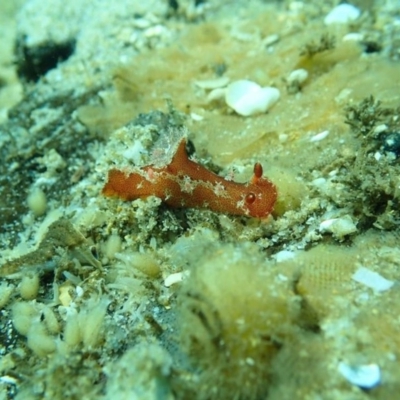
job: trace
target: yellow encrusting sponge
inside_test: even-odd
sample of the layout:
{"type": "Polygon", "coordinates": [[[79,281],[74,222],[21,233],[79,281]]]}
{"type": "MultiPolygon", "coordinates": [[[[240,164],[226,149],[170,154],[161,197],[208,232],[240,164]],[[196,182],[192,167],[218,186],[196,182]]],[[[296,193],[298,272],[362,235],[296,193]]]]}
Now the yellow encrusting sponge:
{"type": "Polygon", "coordinates": [[[286,340],[290,340],[298,329],[296,323],[300,309],[299,299],[292,291],[290,279],[280,274],[275,266],[268,263],[255,245],[239,246],[226,245],[212,251],[198,262],[183,285],[178,295],[179,313],[178,321],[182,348],[188,355],[196,371],[193,377],[193,382],[200,399],[258,399],[267,394],[271,363],[275,355],[286,340]]]}

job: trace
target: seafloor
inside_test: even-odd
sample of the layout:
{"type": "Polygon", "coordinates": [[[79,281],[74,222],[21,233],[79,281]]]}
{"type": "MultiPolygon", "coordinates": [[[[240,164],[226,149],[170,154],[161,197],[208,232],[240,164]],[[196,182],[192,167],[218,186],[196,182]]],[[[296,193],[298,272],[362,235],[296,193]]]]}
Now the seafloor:
{"type": "MultiPolygon", "coordinates": [[[[340,1],[184,0],[4,0],[0,2],[0,382],[0,399],[135,399],[139,400],[206,399],[330,400],[395,399],[400,391],[400,201],[400,1],[359,0],[351,2],[358,14],[332,24],[326,17],[340,1]],[[151,183],[159,168],[170,173],[162,156],[174,151],[184,136],[192,159],[226,179],[211,196],[224,199],[232,181],[249,182],[255,161],[261,163],[265,174],[277,187],[278,197],[273,213],[264,219],[198,208],[171,207],[173,192],[126,201],[101,194],[111,168],[137,174],[140,167],[149,166],[143,176],[151,183]],[[240,79],[279,89],[280,98],[268,111],[242,116],[225,103],[226,86],[240,79]]],[[[185,197],[197,189],[195,182],[182,175],[185,197]]]]}

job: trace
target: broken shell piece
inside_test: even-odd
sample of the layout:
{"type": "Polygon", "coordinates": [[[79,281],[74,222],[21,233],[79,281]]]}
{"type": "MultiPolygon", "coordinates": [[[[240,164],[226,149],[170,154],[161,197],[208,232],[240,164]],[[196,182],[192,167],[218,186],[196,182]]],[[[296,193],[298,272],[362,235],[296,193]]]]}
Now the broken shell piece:
{"type": "Polygon", "coordinates": [[[196,86],[197,86],[203,89],[207,89],[210,90],[224,87],[228,84],[230,79],[227,77],[219,77],[221,78],[211,79],[207,80],[195,81],[196,86]]]}
{"type": "Polygon", "coordinates": [[[262,40],[262,44],[267,47],[272,45],[273,44],[277,43],[280,39],[279,35],[277,34],[273,34],[266,37],[262,40]]]}
{"type": "Polygon", "coordinates": [[[294,259],[296,257],[296,253],[292,251],[287,250],[283,250],[277,253],[272,256],[276,261],[278,263],[294,259]]]}
{"type": "Polygon", "coordinates": [[[177,283],[178,283],[182,282],[184,278],[188,276],[188,271],[181,271],[183,272],[173,273],[167,276],[164,280],[164,285],[167,287],[169,287],[177,283]]]}
{"type": "Polygon", "coordinates": [[[133,26],[136,28],[141,29],[145,29],[149,28],[152,24],[153,23],[149,20],[144,18],[137,18],[133,20],[133,26]]]}
{"type": "Polygon", "coordinates": [[[329,135],[329,131],[327,130],[324,131],[319,133],[315,135],[310,138],[310,142],[316,142],[320,141],[324,139],[329,135]]]}
{"type": "Polygon", "coordinates": [[[327,219],[327,220],[321,222],[319,226],[319,232],[328,232],[333,234],[336,238],[341,239],[345,236],[353,233],[357,231],[357,227],[356,226],[349,215],[345,215],[345,216],[338,218],[327,219]]]}
{"type": "Polygon", "coordinates": [[[278,89],[271,87],[265,87],[263,88],[254,82],[246,80],[239,80],[228,85],[225,95],[225,100],[227,104],[239,114],[243,116],[248,116],[265,112],[280,98],[280,93],[278,89]]]}
{"type": "Polygon", "coordinates": [[[364,389],[370,389],[380,384],[381,378],[380,367],[376,364],[371,364],[355,366],[351,366],[341,361],[338,366],[338,370],[341,375],[349,382],[354,385],[364,389]]]}
{"type": "Polygon", "coordinates": [[[352,279],[357,282],[363,284],[368,287],[378,292],[385,291],[389,289],[393,286],[394,282],[386,279],[379,274],[367,268],[363,267],[359,267],[356,271],[352,276],[352,279]]]}
{"type": "Polygon", "coordinates": [[[191,117],[193,121],[201,121],[205,118],[204,117],[196,113],[192,112],[191,114],[190,112],[190,117],[191,117]]]}
{"type": "Polygon", "coordinates": [[[295,69],[297,70],[293,70],[289,75],[287,79],[288,84],[292,84],[296,82],[299,84],[302,84],[308,77],[308,71],[304,69],[295,69]]]}
{"type": "Polygon", "coordinates": [[[5,375],[0,377],[0,382],[5,384],[8,385],[16,385],[18,384],[18,380],[14,377],[12,377],[8,375],[5,375]]]}
{"type": "Polygon", "coordinates": [[[360,10],[356,7],[350,4],[345,4],[345,3],[337,6],[332,9],[325,17],[324,22],[326,25],[337,24],[345,24],[355,20],[360,16],[360,10]]]}
{"type": "Polygon", "coordinates": [[[347,41],[360,42],[364,39],[364,35],[360,33],[356,32],[351,32],[343,36],[342,41],[347,41]]]}

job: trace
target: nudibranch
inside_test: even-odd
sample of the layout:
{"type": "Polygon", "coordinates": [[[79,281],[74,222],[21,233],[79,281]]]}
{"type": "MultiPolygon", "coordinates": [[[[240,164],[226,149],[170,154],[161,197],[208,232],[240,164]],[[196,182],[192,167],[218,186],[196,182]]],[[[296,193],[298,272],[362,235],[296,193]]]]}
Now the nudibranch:
{"type": "Polygon", "coordinates": [[[189,159],[186,150],[186,139],[182,139],[170,163],[164,167],[146,166],[133,172],[126,172],[116,169],[110,169],[108,176],[108,180],[101,192],[106,196],[115,196],[127,201],[154,196],[159,198],[168,205],[176,208],[180,207],[205,208],[218,212],[236,215],[245,215],[250,217],[263,218],[268,216],[272,211],[277,198],[276,186],[270,181],[262,176],[263,170],[260,163],[255,163],[253,176],[248,183],[239,183],[227,180],[206,169],[201,165],[189,159]]]}

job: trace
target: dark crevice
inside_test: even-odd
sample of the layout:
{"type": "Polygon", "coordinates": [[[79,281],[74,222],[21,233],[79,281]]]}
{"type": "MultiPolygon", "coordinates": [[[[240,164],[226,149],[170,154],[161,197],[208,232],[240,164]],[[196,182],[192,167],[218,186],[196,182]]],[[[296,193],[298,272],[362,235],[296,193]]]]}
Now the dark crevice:
{"type": "Polygon", "coordinates": [[[36,82],[50,70],[55,68],[61,62],[65,61],[74,53],[76,42],[74,39],[59,43],[51,42],[46,42],[39,45],[31,47],[27,46],[25,37],[18,39],[16,43],[16,55],[17,73],[21,80],[32,82],[36,82]]]}

